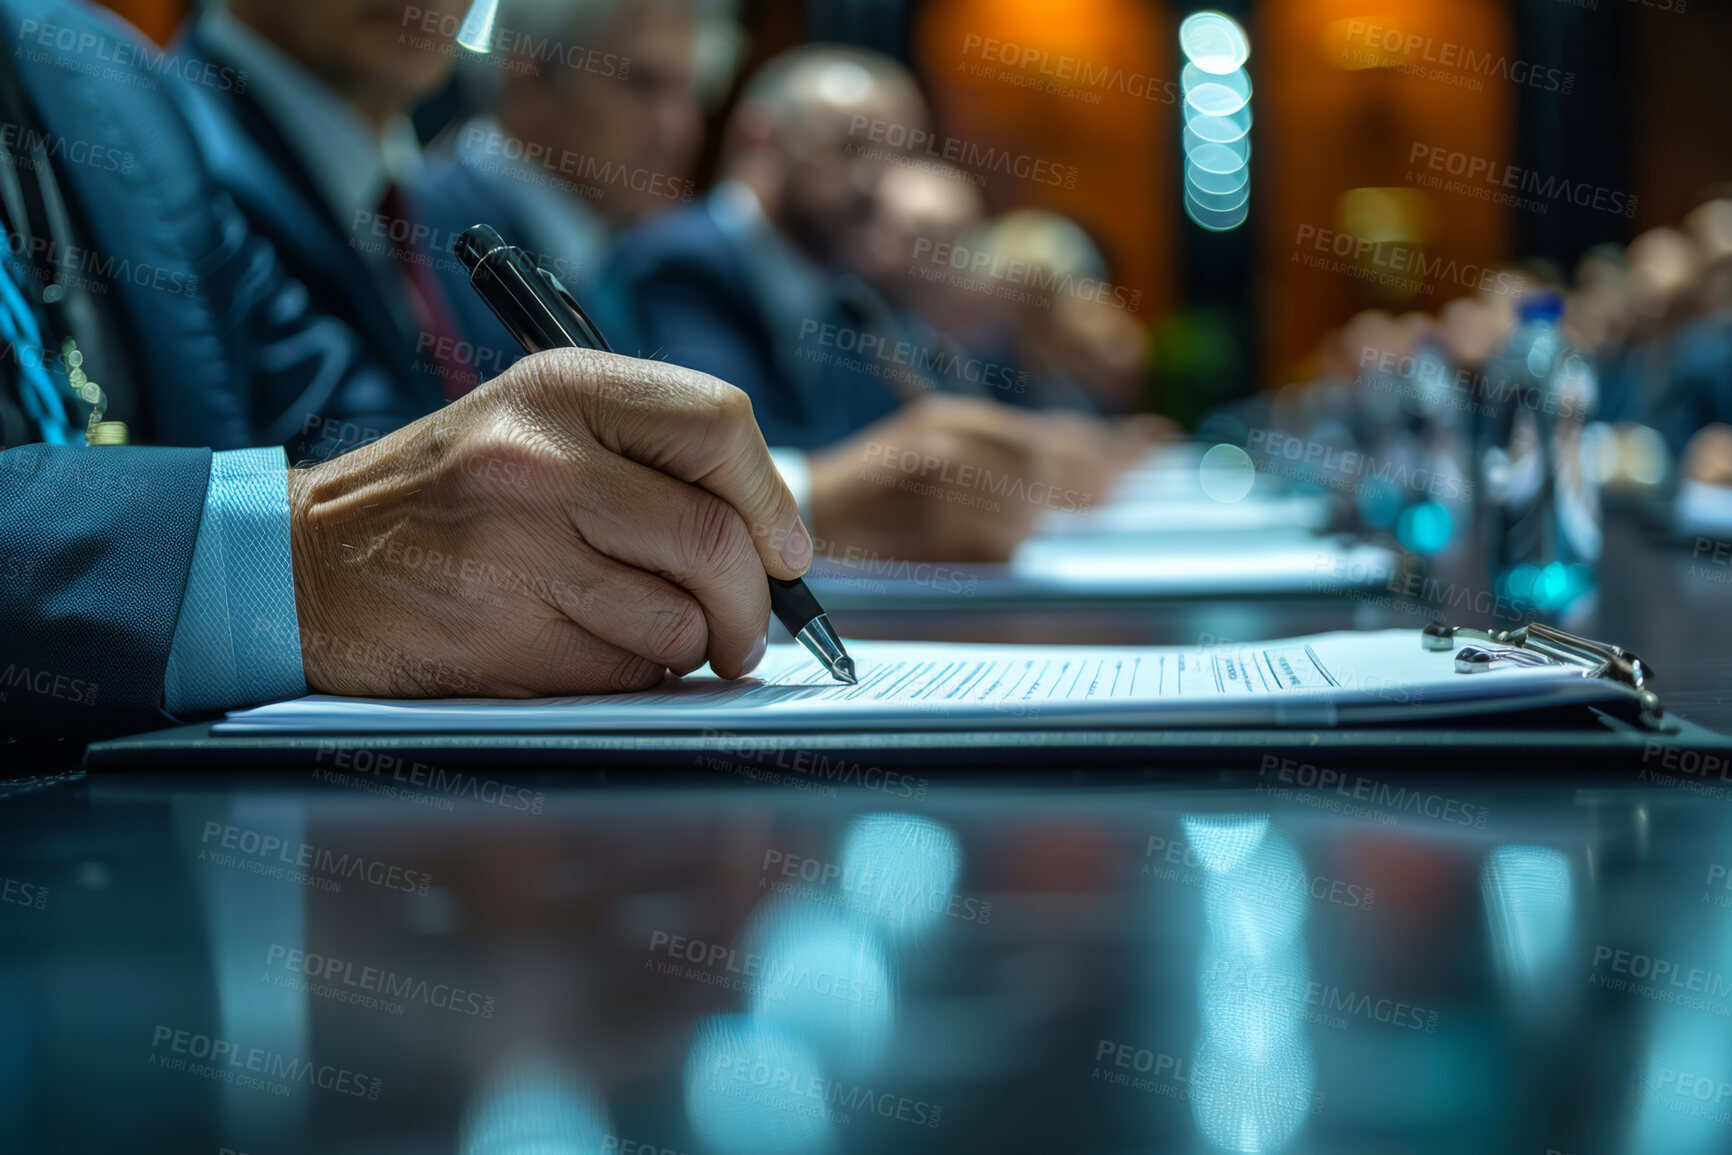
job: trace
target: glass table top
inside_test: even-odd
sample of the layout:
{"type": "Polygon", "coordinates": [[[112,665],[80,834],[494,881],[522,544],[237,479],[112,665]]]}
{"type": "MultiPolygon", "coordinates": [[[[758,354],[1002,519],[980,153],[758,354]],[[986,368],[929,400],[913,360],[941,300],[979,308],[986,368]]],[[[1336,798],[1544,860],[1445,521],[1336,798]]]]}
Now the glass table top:
{"type": "Polygon", "coordinates": [[[731,1152],[1014,1151],[1135,1152],[1703,1152],[1732,1150],[1732,768],[1654,766],[1620,785],[1582,786],[1491,775],[1345,771],[1273,758],[1234,788],[985,789],[902,775],[864,788],[637,784],[599,789],[468,775],[416,782],[375,775],[155,780],[99,775],[49,784],[0,799],[0,1131],[17,1151],[731,1152]]]}

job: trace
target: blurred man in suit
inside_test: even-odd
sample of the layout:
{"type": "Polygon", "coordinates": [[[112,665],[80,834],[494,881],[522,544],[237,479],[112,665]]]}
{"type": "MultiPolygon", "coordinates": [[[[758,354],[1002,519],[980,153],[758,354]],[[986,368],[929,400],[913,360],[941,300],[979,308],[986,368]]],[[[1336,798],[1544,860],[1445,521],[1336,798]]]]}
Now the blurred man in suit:
{"type": "Polygon", "coordinates": [[[789,578],[806,568],[812,544],[736,389],[675,367],[572,351],[534,357],[433,417],[316,467],[290,470],[281,449],[210,451],[250,443],[257,395],[346,389],[376,376],[346,326],[308,312],[308,298],[210,181],[169,93],[171,82],[240,85],[241,75],[158,53],[118,21],[71,2],[0,0],[14,42],[0,57],[0,206],[10,245],[0,276],[0,431],[0,720],[0,738],[88,738],[315,690],[377,696],[463,693],[506,696],[641,688],[704,663],[726,677],[751,669],[761,654],[769,610],[764,573],[789,578]],[[71,390],[77,368],[104,387],[135,433],[195,448],[81,444],[89,406],[71,390]]]}
{"type": "Polygon", "coordinates": [[[491,112],[463,122],[448,133],[454,157],[431,164],[417,186],[430,206],[488,204],[515,232],[505,233],[514,243],[548,257],[546,264],[619,339],[622,319],[599,298],[602,271],[620,229],[691,202],[695,193],[694,171],[703,139],[704,96],[725,82],[732,24],[701,14],[694,0],[506,0],[497,17],[508,33],[494,53],[466,58],[465,78],[492,94],[491,112]]]}
{"type": "Polygon", "coordinates": [[[922,384],[893,382],[820,343],[824,331],[890,339],[883,302],[843,265],[843,247],[869,219],[878,182],[891,161],[890,150],[873,146],[858,123],[895,125],[903,131],[924,129],[927,114],[917,88],[901,66],[875,53],[817,45],[790,51],[770,62],[750,81],[726,127],[720,185],[701,204],[661,219],[621,245],[617,274],[627,290],[636,333],[645,348],[736,383],[752,397],[765,435],[774,444],[821,449],[890,414],[922,384]]]}
{"type": "Polygon", "coordinates": [[[1106,258],[1087,231],[1069,218],[1046,211],[1023,209],[1008,213],[961,237],[956,250],[985,270],[983,280],[1004,290],[985,297],[996,306],[1010,349],[1006,357],[1028,373],[1028,388],[1020,399],[1039,408],[1087,413],[1133,411],[1140,398],[1142,368],[1147,359],[1147,337],[1129,310],[1124,292],[1111,285],[1106,258]]]}
{"type": "MultiPolygon", "coordinates": [[[[617,278],[597,276],[620,228],[668,213],[691,200],[703,92],[716,90],[726,70],[728,28],[698,17],[699,5],[683,0],[628,4],[615,0],[542,0],[502,6],[495,54],[470,61],[472,70],[496,90],[495,113],[455,129],[456,161],[431,164],[415,187],[436,228],[451,233],[478,219],[493,223],[575,291],[617,346],[725,372],[745,371],[703,356],[727,351],[696,336],[683,337],[675,351],[661,334],[679,329],[663,311],[678,308],[657,293],[638,314],[657,328],[649,344],[633,338],[633,326],[612,294],[617,278]]],[[[1039,508],[1017,501],[985,514],[975,496],[920,464],[917,477],[883,468],[887,460],[948,461],[957,453],[995,478],[1031,477],[1038,451],[1017,419],[977,404],[952,402],[911,406],[852,445],[809,456],[779,440],[791,435],[770,401],[754,402],[778,465],[809,517],[822,525],[826,553],[938,560],[1002,560],[1026,533],[1039,508]]],[[[477,325],[472,330],[495,347],[489,359],[508,365],[517,355],[502,328],[477,325]]],[[[911,379],[918,373],[895,364],[888,367],[911,379]]],[[[864,378],[884,390],[883,378],[864,378]]]]}
{"type": "Polygon", "coordinates": [[[1664,339],[1669,352],[1667,384],[1648,416],[1684,464],[1684,475],[1701,480],[1717,479],[1732,474],[1732,457],[1727,456],[1726,422],[1732,422],[1732,199],[1717,196],[1701,203],[1685,218],[1683,231],[1694,247],[1700,269],[1692,294],[1693,316],[1680,322],[1664,339]]]}
{"type": "MultiPolygon", "coordinates": [[[[315,307],[350,322],[390,375],[392,391],[369,421],[371,435],[396,427],[465,392],[503,366],[477,359],[467,329],[486,312],[452,290],[440,270],[454,270],[450,235],[430,227],[410,187],[423,165],[419,140],[407,116],[414,105],[448,80],[457,50],[454,37],[466,6],[461,0],[429,0],[415,5],[353,0],[226,0],[185,27],[176,45],[187,59],[244,75],[246,83],[227,88],[187,85],[188,115],[211,172],[313,297],[315,307]]],[[[309,398],[309,426],[322,429],[316,398],[309,398]]]]}
{"type": "MultiPolygon", "coordinates": [[[[7,33],[15,41],[5,93],[11,134],[1,143],[8,155],[0,170],[0,212],[6,216],[12,269],[41,313],[41,335],[51,356],[65,337],[76,337],[84,367],[106,393],[109,419],[126,423],[135,441],[229,449],[282,441],[299,427],[310,398],[341,420],[368,413],[390,389],[384,369],[366,356],[347,327],[294,304],[305,292],[285,280],[268,245],[252,234],[231,200],[209,184],[174,108],[182,84],[220,91],[244,87],[247,77],[230,69],[194,65],[136,41],[131,28],[76,4],[22,4],[7,33]],[[139,76],[105,74],[103,51],[138,55],[139,76]],[[85,39],[67,44],[72,27],[85,39]]],[[[28,434],[18,418],[0,419],[0,437],[9,445],[53,434],[63,415],[31,402],[36,434],[28,434]]]]}
{"type": "MultiPolygon", "coordinates": [[[[947,163],[920,157],[920,163],[892,166],[881,178],[868,220],[849,239],[847,261],[895,311],[940,340],[953,341],[970,350],[995,350],[1002,342],[990,299],[959,278],[923,275],[912,259],[915,252],[948,251],[985,220],[985,202],[972,175],[947,163]]],[[[981,386],[1006,401],[1021,402],[1026,394],[1026,374],[1009,371],[992,374],[981,386]]]]}
{"type": "MultiPolygon", "coordinates": [[[[510,0],[499,9],[492,51],[463,54],[464,86],[481,94],[490,111],[446,129],[410,190],[426,221],[441,236],[455,235],[480,220],[492,225],[568,287],[616,347],[635,350],[626,315],[600,277],[620,229],[693,200],[695,163],[702,140],[703,97],[725,82],[734,26],[718,17],[702,15],[696,0],[510,0]]],[[[501,368],[521,357],[521,349],[469,289],[465,270],[449,270],[444,284],[479,363],[501,368]]]]}
{"type": "Polygon", "coordinates": [[[779,456],[826,552],[952,561],[1003,561],[1026,536],[1044,506],[983,499],[977,479],[1069,494],[1060,508],[1085,508],[1101,495],[1073,485],[1052,451],[1055,431],[1042,420],[978,396],[935,396],[949,384],[936,343],[922,342],[848,262],[874,219],[883,179],[902,158],[879,140],[923,129],[927,115],[918,89],[902,66],[874,53],[831,45],[792,49],[769,63],[750,81],[726,128],[721,183],[701,202],[658,218],[620,241],[609,277],[621,285],[641,350],[725,378],[747,392],[770,445],[806,451],[802,461],[779,456]]]}

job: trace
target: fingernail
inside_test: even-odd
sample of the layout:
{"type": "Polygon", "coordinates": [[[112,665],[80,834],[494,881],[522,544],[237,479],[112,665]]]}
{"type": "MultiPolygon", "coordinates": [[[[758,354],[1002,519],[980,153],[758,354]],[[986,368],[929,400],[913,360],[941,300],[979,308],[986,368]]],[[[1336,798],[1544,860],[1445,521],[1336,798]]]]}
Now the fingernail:
{"type": "Polygon", "coordinates": [[[806,529],[801,521],[796,522],[781,550],[781,557],[787,565],[798,572],[804,572],[810,561],[812,549],[811,540],[806,529]]]}
{"type": "Polygon", "coordinates": [[[752,673],[759,664],[766,653],[767,645],[767,637],[759,637],[743,662],[741,672],[742,676],[752,673]]]}

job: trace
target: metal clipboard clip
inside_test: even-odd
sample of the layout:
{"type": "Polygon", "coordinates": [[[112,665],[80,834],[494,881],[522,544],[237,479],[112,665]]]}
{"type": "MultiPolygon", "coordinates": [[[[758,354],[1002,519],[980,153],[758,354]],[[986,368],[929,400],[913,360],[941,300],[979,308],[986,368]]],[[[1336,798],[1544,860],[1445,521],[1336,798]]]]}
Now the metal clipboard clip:
{"type": "Polygon", "coordinates": [[[1635,696],[1641,722],[1653,729],[1659,727],[1664,714],[1657,694],[1646,685],[1654,672],[1637,656],[1617,646],[1582,638],[1540,623],[1530,623],[1517,629],[1490,631],[1432,623],[1424,627],[1422,641],[1427,650],[1445,652],[1455,649],[1456,642],[1484,642],[1511,648],[1495,650],[1480,645],[1464,644],[1455,653],[1455,668],[1458,673],[1471,674],[1507,665],[1561,664],[1579,667],[1585,676],[1608,679],[1629,688],[1635,696]]]}

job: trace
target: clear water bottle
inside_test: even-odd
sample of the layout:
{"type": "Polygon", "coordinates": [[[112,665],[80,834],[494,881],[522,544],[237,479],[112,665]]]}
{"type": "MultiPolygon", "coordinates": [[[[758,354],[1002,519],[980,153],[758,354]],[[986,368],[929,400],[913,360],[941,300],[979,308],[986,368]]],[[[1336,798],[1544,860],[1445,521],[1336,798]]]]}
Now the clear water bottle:
{"type": "Polygon", "coordinates": [[[1593,604],[1602,539],[1598,476],[1583,432],[1598,403],[1598,382],[1591,354],[1568,344],[1558,326],[1564,303],[1556,292],[1532,293],[1521,305],[1517,326],[1503,348],[1489,361],[1480,428],[1481,494],[1484,502],[1492,583],[1504,612],[1525,618],[1572,619],[1593,604]]]}
{"type": "Polygon", "coordinates": [[[1404,360],[1403,424],[1411,441],[1415,466],[1405,504],[1395,523],[1396,535],[1406,549],[1438,563],[1460,557],[1469,535],[1476,486],[1468,424],[1472,401],[1471,376],[1458,371],[1444,345],[1432,335],[1419,339],[1410,357],[1404,360]]]}

